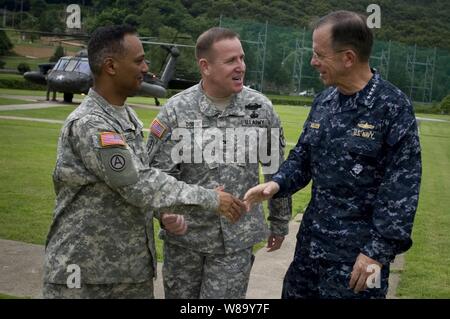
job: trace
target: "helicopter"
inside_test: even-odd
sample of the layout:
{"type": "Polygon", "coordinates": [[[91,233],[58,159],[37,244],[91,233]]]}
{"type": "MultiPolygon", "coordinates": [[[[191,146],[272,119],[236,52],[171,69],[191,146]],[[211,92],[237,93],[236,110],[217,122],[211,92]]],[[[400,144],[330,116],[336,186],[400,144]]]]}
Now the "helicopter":
{"type": "MultiPolygon", "coordinates": [[[[49,100],[50,96],[50,92],[54,92],[52,100],[56,101],[56,92],[63,92],[64,102],[71,103],[73,99],[74,94],[87,94],[90,88],[93,84],[93,77],[89,65],[86,49],[80,51],[74,56],[66,56],[62,57],[55,63],[45,63],[39,65],[39,71],[30,71],[23,74],[24,78],[31,82],[48,86],[47,89],[46,99],[49,100]]],[[[161,105],[158,98],[166,97],[167,89],[185,89],[196,84],[198,81],[179,78],[175,78],[176,61],[180,54],[176,45],[162,44],[160,46],[167,51],[166,62],[160,78],[150,72],[145,75],[139,91],[136,95],[143,96],[153,97],[157,106],[161,105]]]]}

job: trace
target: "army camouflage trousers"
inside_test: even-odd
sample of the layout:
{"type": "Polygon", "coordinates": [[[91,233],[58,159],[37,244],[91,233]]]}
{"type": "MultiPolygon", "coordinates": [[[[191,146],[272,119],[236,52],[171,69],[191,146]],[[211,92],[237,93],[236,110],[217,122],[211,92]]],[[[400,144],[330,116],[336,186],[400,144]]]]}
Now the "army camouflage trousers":
{"type": "Polygon", "coordinates": [[[142,283],[128,283],[106,284],[81,284],[81,288],[68,288],[67,285],[61,284],[44,283],[43,290],[43,298],[48,299],[154,299],[153,284],[153,279],[152,279],[142,283]]]}
{"type": "Polygon", "coordinates": [[[171,244],[164,242],[164,262],[162,271],[163,277],[165,296],[166,299],[243,299],[245,298],[253,260],[252,248],[247,248],[231,254],[210,254],[200,253],[187,248],[171,244]]]}
{"type": "Polygon", "coordinates": [[[315,259],[303,254],[297,254],[298,250],[296,248],[296,254],[293,261],[288,269],[283,282],[282,299],[303,299],[310,298],[333,299],[343,298],[348,299],[382,299],[386,297],[388,287],[389,265],[384,265],[381,269],[380,275],[381,275],[379,288],[369,288],[358,293],[349,288],[349,284],[354,263],[343,263],[320,259],[315,259]]]}

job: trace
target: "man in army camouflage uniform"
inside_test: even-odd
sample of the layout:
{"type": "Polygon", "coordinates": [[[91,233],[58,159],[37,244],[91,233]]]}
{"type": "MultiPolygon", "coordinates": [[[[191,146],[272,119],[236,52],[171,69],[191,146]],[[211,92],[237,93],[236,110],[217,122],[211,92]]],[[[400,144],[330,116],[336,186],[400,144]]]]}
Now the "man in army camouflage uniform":
{"type": "MultiPolygon", "coordinates": [[[[225,28],[212,28],[202,34],[197,40],[196,55],[202,78],[200,83],[176,95],[169,100],[152,123],[148,143],[151,165],[160,168],[181,180],[209,188],[220,186],[237,197],[243,196],[246,190],[259,183],[259,162],[267,179],[276,171],[283,158],[284,139],[279,120],[269,100],[258,92],[243,86],[245,70],[244,53],[237,34],[225,28]]],[[[269,201],[270,234],[260,205],[242,217],[238,223],[232,224],[208,209],[193,208],[191,213],[177,219],[173,214],[162,214],[161,220],[166,229],[171,229],[176,235],[163,230],[161,236],[164,240],[164,256],[163,277],[166,298],[245,298],[253,258],[251,246],[268,238],[268,251],[274,251],[280,247],[288,230],[288,222],[291,216],[291,206],[290,197],[269,201]]]]}
{"type": "Polygon", "coordinates": [[[397,88],[383,79],[377,71],[368,67],[373,39],[371,30],[367,27],[365,17],[349,11],[336,11],[320,19],[314,28],[313,37],[313,54],[311,65],[319,71],[322,82],[330,87],[316,97],[297,144],[271,181],[249,190],[244,198],[248,205],[268,198],[291,194],[303,188],[312,180],[312,198],[304,214],[298,235],[295,256],[284,279],[282,298],[385,298],[388,286],[389,264],[396,255],[409,249],[412,244],[410,236],[417,206],[421,176],[421,152],[415,117],[410,100],[397,88]]]}
{"type": "Polygon", "coordinates": [[[234,222],[239,218],[241,202],[225,192],[210,190],[194,185],[188,185],[150,166],[143,139],[143,127],[135,112],[125,104],[126,98],[136,93],[148,68],[144,60],[143,47],[133,28],[124,26],[115,26],[96,29],[88,45],[89,63],[95,79],[94,86],[82,103],[67,119],[62,129],[58,145],[56,165],[53,176],[56,195],[56,205],[53,221],[47,239],[45,255],[43,297],[48,298],[153,298],[153,279],[156,267],[152,215],[146,215],[150,209],[166,208],[179,206],[181,212],[187,212],[183,207],[197,207],[220,213],[234,222]]]}

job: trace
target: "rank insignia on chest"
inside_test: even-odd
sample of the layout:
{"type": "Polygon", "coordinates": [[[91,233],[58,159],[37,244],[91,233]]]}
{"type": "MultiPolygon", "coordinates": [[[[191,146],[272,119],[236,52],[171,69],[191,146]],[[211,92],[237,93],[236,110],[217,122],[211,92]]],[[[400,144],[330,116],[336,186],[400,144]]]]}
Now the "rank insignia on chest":
{"type": "Polygon", "coordinates": [[[245,108],[252,111],[251,115],[249,116],[252,118],[258,118],[259,116],[259,115],[256,111],[263,106],[260,105],[262,104],[255,103],[251,103],[246,105],[245,104],[245,108]]]}
{"type": "Polygon", "coordinates": [[[195,128],[202,128],[203,126],[203,121],[201,120],[183,120],[185,121],[181,121],[178,123],[178,127],[186,128],[190,129],[195,128]]]}
{"type": "Polygon", "coordinates": [[[125,142],[123,138],[120,134],[113,132],[104,132],[100,133],[100,142],[102,147],[114,146],[118,145],[121,146],[125,146],[125,142]]]}
{"type": "Polygon", "coordinates": [[[167,127],[157,119],[155,118],[152,122],[150,127],[150,131],[152,134],[160,139],[161,139],[167,129],[167,127]]]}
{"type": "Polygon", "coordinates": [[[320,127],[320,123],[314,122],[313,121],[310,125],[311,128],[315,129],[319,129],[320,127]]]}
{"type": "Polygon", "coordinates": [[[375,126],[370,124],[366,122],[359,122],[357,126],[363,129],[374,129],[375,127],[375,126]]]}

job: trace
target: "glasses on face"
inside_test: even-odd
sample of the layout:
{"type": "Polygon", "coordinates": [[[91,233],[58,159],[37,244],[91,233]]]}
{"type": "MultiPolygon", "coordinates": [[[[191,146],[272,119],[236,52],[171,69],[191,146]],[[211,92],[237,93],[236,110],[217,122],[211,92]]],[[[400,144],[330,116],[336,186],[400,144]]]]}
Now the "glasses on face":
{"type": "Polygon", "coordinates": [[[333,53],[326,55],[320,54],[313,50],[312,53],[312,58],[321,61],[323,61],[325,58],[333,56],[337,54],[349,50],[347,49],[340,49],[342,50],[334,51],[333,53]]]}

